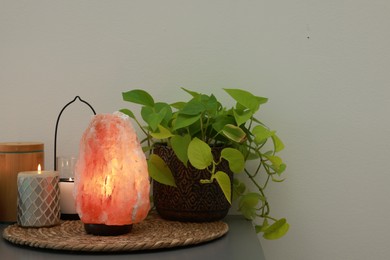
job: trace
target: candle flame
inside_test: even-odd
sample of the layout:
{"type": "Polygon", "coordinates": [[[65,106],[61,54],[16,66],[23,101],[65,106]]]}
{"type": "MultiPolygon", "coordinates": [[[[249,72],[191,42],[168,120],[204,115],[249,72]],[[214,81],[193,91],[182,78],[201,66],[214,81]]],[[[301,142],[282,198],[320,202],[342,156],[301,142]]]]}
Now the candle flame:
{"type": "Polygon", "coordinates": [[[38,174],[41,174],[41,166],[42,165],[38,164],[38,174]]]}

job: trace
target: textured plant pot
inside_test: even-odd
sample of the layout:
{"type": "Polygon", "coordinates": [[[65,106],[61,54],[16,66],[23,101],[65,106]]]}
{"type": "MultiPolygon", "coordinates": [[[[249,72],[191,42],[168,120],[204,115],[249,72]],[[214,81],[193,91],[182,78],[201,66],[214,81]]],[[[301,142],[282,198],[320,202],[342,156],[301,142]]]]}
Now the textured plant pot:
{"type": "MultiPolygon", "coordinates": [[[[201,184],[200,179],[210,179],[210,173],[206,170],[199,170],[195,168],[188,162],[188,168],[179,160],[170,147],[164,146],[156,146],[152,153],[159,155],[166,163],[172,172],[176,183],[177,187],[173,187],[153,181],[153,194],[154,204],[161,217],[171,220],[203,222],[220,220],[226,216],[231,205],[226,199],[221,189],[216,181],[210,184],[201,184]]],[[[228,166],[228,162],[224,160],[218,166],[216,170],[220,170],[226,172],[230,177],[233,184],[233,175],[228,166]]],[[[211,149],[215,159],[219,158],[222,147],[218,147],[211,149]]]]}

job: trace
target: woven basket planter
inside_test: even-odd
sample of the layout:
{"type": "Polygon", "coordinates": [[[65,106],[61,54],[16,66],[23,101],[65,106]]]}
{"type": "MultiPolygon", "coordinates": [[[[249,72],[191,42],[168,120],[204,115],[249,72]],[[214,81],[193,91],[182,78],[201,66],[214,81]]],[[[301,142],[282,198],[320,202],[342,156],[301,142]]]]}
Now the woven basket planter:
{"type": "MultiPolygon", "coordinates": [[[[199,222],[214,221],[224,218],[227,214],[231,205],[230,205],[216,181],[210,184],[201,184],[200,179],[210,179],[210,173],[206,170],[199,170],[193,167],[188,161],[188,168],[179,160],[170,147],[161,145],[154,148],[153,153],[159,155],[165,162],[171,170],[175,180],[177,187],[173,187],[153,181],[153,194],[154,204],[161,217],[171,220],[199,222]]],[[[233,174],[230,170],[227,161],[223,160],[218,166],[216,170],[224,171],[228,174],[233,184],[233,174]]],[[[212,151],[214,158],[219,158],[223,147],[213,147],[212,151]]]]}

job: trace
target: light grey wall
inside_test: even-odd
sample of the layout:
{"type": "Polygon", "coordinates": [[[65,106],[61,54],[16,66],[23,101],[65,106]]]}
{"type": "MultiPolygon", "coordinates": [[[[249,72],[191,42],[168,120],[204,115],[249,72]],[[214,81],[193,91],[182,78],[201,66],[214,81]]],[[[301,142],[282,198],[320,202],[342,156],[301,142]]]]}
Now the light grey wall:
{"type": "MultiPolygon", "coordinates": [[[[135,88],[140,88],[153,92],[156,97],[170,102],[187,96],[177,89],[182,86],[204,93],[212,92],[223,99],[229,100],[220,88],[243,88],[270,99],[259,116],[280,134],[286,145],[283,156],[288,165],[286,180],[283,184],[270,186],[271,207],[274,215],[287,217],[291,225],[290,234],[278,241],[261,241],[268,260],[291,259],[387,259],[390,254],[390,226],[388,222],[390,211],[388,186],[390,179],[387,163],[390,156],[389,84],[390,52],[390,2],[382,0],[370,1],[171,1],[16,1],[0,0],[0,141],[41,141],[45,143],[46,169],[53,168],[53,150],[54,124],[60,109],[77,95],[90,102],[99,113],[109,113],[128,105],[121,101],[121,92],[135,88]]],[[[60,126],[59,154],[77,153],[77,143],[91,113],[87,108],[78,103],[66,110],[60,126]]]]}

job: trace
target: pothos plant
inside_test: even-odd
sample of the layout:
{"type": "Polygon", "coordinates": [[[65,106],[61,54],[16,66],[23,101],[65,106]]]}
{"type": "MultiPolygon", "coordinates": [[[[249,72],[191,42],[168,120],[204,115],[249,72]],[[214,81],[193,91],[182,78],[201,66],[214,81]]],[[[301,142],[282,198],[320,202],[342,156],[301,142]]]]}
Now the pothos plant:
{"type": "MultiPolygon", "coordinates": [[[[221,104],[213,94],[207,95],[181,88],[192,97],[186,102],[178,102],[170,104],[163,102],[156,102],[150,94],[143,90],[137,89],[122,93],[123,100],[141,105],[141,116],[146,125],[140,122],[131,110],[127,109],[119,110],[135,120],[146,137],[141,142],[145,152],[150,152],[156,144],[164,143],[172,148],[177,157],[186,165],[190,164],[200,170],[205,169],[210,172],[210,178],[200,181],[205,184],[216,181],[230,204],[232,199],[238,199],[238,210],[248,219],[254,221],[256,232],[263,233],[263,237],[267,239],[277,239],[285,235],[289,228],[285,218],[277,219],[270,215],[270,206],[265,191],[271,181],[276,182],[282,182],[281,175],[287,167],[277,153],[283,149],[284,145],[274,130],[272,130],[255,117],[261,105],[267,102],[267,98],[256,96],[247,91],[239,89],[224,89],[236,102],[235,106],[228,108],[221,104]],[[216,166],[223,159],[227,160],[231,171],[238,174],[243,173],[247,176],[255,191],[248,189],[244,183],[235,177],[232,185],[229,177],[226,172],[216,170],[216,166]],[[221,145],[226,148],[222,150],[220,159],[214,160],[210,147],[221,145]],[[256,163],[246,163],[252,160],[256,163]]],[[[172,173],[163,160],[157,155],[151,153],[148,158],[149,175],[156,181],[167,185],[176,186],[172,173]]]]}

